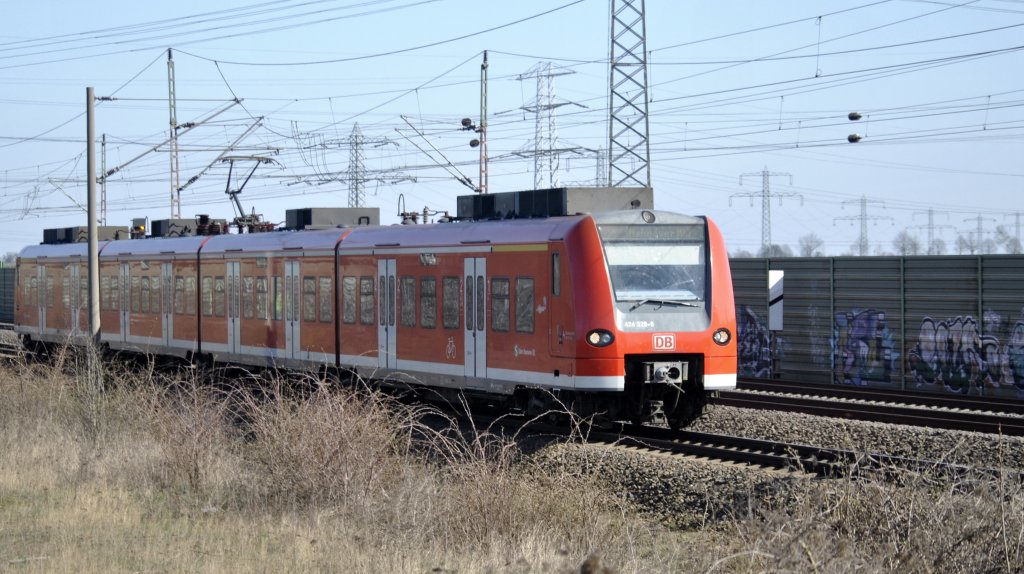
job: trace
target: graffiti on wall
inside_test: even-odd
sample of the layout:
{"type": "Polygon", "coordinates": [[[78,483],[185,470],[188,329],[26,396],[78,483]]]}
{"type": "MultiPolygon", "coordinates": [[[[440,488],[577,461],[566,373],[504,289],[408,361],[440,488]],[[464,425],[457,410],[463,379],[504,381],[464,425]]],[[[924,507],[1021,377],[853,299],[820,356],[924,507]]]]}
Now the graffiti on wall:
{"type": "Polygon", "coordinates": [[[1024,393],[1024,309],[1012,329],[1005,329],[1007,324],[998,313],[987,311],[983,314],[981,330],[975,317],[968,315],[947,318],[939,320],[927,316],[922,319],[916,338],[907,354],[907,367],[909,376],[916,388],[944,391],[965,394],[978,394],[1004,389],[1024,393]],[[999,339],[1003,333],[1007,333],[1004,342],[999,339]]]}
{"type": "Polygon", "coordinates": [[[737,305],[737,335],[738,375],[743,376],[762,378],[771,378],[772,367],[771,346],[771,334],[766,324],[749,305],[737,305]]]}
{"type": "Polygon", "coordinates": [[[899,354],[894,348],[892,337],[885,320],[885,312],[873,309],[855,309],[845,312],[836,312],[832,340],[833,355],[836,359],[836,367],[834,371],[834,382],[838,383],[865,386],[874,383],[893,383],[892,376],[899,354]]]}

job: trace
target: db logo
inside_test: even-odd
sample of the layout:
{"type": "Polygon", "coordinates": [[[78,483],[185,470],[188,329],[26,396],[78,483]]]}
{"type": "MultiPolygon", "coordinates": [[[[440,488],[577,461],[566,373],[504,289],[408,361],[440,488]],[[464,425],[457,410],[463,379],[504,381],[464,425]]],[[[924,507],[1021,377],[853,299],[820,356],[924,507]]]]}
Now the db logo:
{"type": "Polygon", "coordinates": [[[675,350],[675,334],[653,334],[653,349],[656,351],[670,351],[675,350]]]}

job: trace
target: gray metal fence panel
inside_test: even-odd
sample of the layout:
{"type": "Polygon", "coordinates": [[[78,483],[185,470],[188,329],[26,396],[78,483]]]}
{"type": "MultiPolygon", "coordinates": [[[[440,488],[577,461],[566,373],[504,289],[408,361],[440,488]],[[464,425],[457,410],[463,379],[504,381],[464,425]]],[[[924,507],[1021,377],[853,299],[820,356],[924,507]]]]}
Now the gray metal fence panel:
{"type": "Polygon", "coordinates": [[[1024,255],[986,255],[979,256],[738,259],[731,261],[738,316],[739,368],[740,375],[915,390],[1024,398],[1024,255]],[[767,331],[767,277],[769,269],[785,271],[784,329],[773,333],[767,331]]]}

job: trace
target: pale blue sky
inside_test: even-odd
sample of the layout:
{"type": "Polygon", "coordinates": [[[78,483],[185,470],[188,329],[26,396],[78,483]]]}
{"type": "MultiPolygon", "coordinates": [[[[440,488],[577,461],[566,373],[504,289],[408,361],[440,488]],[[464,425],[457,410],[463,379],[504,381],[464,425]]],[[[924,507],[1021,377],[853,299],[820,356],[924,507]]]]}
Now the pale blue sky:
{"type": "MultiPolygon", "coordinates": [[[[459,0],[337,0],[144,3],[117,1],[94,3],[41,0],[7,9],[0,47],[0,253],[41,241],[43,228],[84,224],[85,124],[85,86],[120,99],[97,106],[97,134],[108,134],[107,168],[126,162],[166,139],[168,131],[166,48],[174,48],[179,123],[204,119],[235,96],[245,101],[181,137],[181,183],[195,176],[260,116],[265,118],[233,154],[271,156],[276,163],[259,168],[240,200],[272,221],[283,221],[286,208],[347,205],[348,184],[340,180],[349,163],[348,137],[355,121],[368,139],[390,142],[366,147],[366,168],[385,182],[367,182],[367,205],[380,206],[384,222],[396,222],[400,193],[408,209],[455,210],[455,197],[468,191],[422,151],[434,146],[476,181],[476,154],[457,121],[478,116],[481,51],[489,50],[490,188],[492,192],[532,188],[534,116],[525,110],[537,95],[534,78],[518,79],[543,60],[568,73],[554,78],[559,145],[574,150],[560,156],[559,182],[591,184],[597,175],[593,150],[607,145],[609,1],[605,0],[494,2],[459,0]]],[[[772,190],[803,195],[772,203],[773,240],[796,249],[798,238],[815,231],[831,256],[850,252],[859,234],[857,199],[868,197],[872,249],[889,250],[898,231],[927,224],[927,209],[935,209],[936,234],[952,246],[958,233],[976,229],[979,215],[987,234],[1002,224],[1014,233],[1015,211],[1022,211],[1024,104],[1024,2],[1014,0],[940,1],[647,1],[652,178],[657,208],[713,217],[724,230],[730,250],[757,251],[761,240],[761,204],[733,195],[761,191],[761,177],[739,177],[766,168],[793,176],[772,178],[772,190]],[[853,131],[865,137],[858,145],[845,142],[853,131]],[[845,119],[850,110],[864,115],[856,124],[845,119]]],[[[127,225],[133,217],[168,218],[170,189],[168,154],[159,150],[110,178],[108,224],[127,225]]],[[[227,168],[216,165],[182,193],[182,215],[233,216],[225,190],[227,168]]],[[[924,241],[925,229],[910,230],[924,241]]]]}

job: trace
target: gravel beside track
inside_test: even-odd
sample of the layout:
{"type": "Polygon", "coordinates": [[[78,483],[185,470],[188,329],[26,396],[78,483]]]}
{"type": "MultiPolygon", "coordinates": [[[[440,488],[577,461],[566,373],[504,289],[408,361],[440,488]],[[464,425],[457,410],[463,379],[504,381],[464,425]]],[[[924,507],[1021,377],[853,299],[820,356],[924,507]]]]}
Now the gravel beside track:
{"type": "Polygon", "coordinates": [[[544,467],[557,473],[567,473],[589,476],[612,488],[631,506],[643,512],[652,514],[669,527],[687,529],[699,528],[744,515],[753,501],[761,501],[772,506],[785,503],[788,499],[817,481],[806,480],[807,475],[676,456],[657,455],[608,446],[587,446],[576,444],[558,444],[537,452],[534,459],[544,467]]]}

